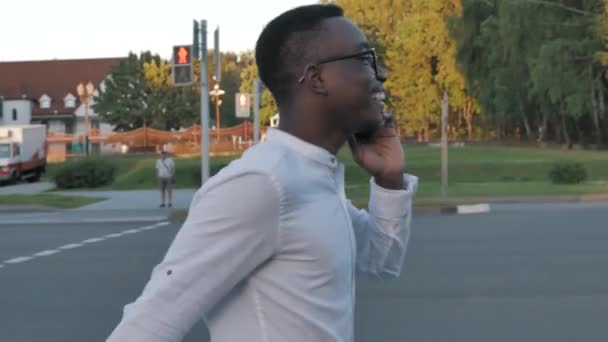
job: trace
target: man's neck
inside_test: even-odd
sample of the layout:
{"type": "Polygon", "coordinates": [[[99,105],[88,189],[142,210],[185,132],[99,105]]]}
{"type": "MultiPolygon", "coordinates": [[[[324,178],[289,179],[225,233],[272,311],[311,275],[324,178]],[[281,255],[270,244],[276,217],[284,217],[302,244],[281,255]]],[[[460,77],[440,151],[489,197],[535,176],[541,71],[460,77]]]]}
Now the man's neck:
{"type": "Polygon", "coordinates": [[[317,115],[308,115],[300,113],[294,113],[293,111],[286,115],[282,115],[279,122],[279,129],[288,133],[300,139],[309,143],[320,147],[335,155],[348,139],[343,133],[336,129],[332,129],[321,123],[317,115]],[[305,120],[301,118],[306,118],[305,120]]]}

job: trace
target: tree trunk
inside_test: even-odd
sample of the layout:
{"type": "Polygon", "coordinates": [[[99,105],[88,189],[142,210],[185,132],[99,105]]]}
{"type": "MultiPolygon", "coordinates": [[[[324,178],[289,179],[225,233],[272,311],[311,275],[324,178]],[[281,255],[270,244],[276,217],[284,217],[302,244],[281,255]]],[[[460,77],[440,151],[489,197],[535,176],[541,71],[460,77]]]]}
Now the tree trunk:
{"type": "Polygon", "coordinates": [[[562,113],[560,113],[562,128],[565,145],[566,145],[568,149],[572,148],[572,142],[568,132],[567,126],[566,115],[562,113]]]}
{"type": "Polygon", "coordinates": [[[467,130],[467,138],[468,140],[472,140],[473,136],[472,117],[473,116],[465,112],[464,119],[466,124],[467,130]]]}
{"type": "Polygon", "coordinates": [[[484,140],[488,140],[489,136],[488,127],[488,115],[483,115],[482,118],[482,125],[483,129],[482,134],[482,139],[484,140]]]}
{"type": "Polygon", "coordinates": [[[602,133],[600,125],[599,113],[599,109],[598,98],[601,93],[596,91],[596,87],[595,82],[592,86],[592,91],[591,95],[592,99],[592,114],[594,129],[594,133],[595,143],[598,149],[601,144],[602,142],[602,133]]]}
{"type": "Polygon", "coordinates": [[[532,133],[530,124],[528,119],[525,113],[523,111],[521,114],[524,127],[526,132],[526,136],[527,140],[531,140],[532,138],[532,133]]]}
{"type": "Polygon", "coordinates": [[[575,128],[577,133],[576,142],[581,146],[586,146],[587,142],[585,140],[585,135],[581,126],[579,123],[579,120],[574,119],[575,128]]]}
{"type": "Polygon", "coordinates": [[[466,102],[461,111],[458,111],[458,115],[456,131],[459,139],[460,137],[460,128],[462,127],[463,121],[464,113],[466,110],[466,102]]]}
{"type": "MultiPolygon", "coordinates": [[[[539,131],[538,138],[537,142],[538,142],[543,146],[544,146],[546,139],[548,127],[548,114],[544,111],[542,115],[542,120],[539,126],[539,131]]],[[[555,135],[558,136],[560,135],[555,135]]]]}
{"type": "Polygon", "coordinates": [[[606,117],[605,118],[606,113],[605,98],[604,90],[603,86],[601,86],[597,89],[598,91],[597,92],[599,103],[600,126],[600,131],[602,131],[603,126],[604,128],[603,132],[607,134],[605,134],[601,135],[605,138],[608,133],[608,121],[606,117]],[[604,119],[604,125],[602,126],[601,122],[601,119],[604,119]]]}
{"type": "Polygon", "coordinates": [[[554,139],[556,143],[563,144],[564,142],[564,138],[562,132],[562,126],[559,120],[559,118],[555,118],[555,120],[552,120],[553,127],[554,131],[554,135],[555,135],[554,139]]]}
{"type": "Polygon", "coordinates": [[[504,135],[505,125],[505,115],[506,114],[503,113],[499,114],[496,120],[497,120],[496,130],[497,140],[500,141],[501,141],[504,135]]]}
{"type": "MultiPolygon", "coordinates": [[[[473,106],[472,99],[468,98],[465,101],[464,109],[462,114],[467,127],[467,136],[468,140],[472,140],[473,138],[473,106]]],[[[461,127],[461,123],[460,122],[461,118],[459,118],[459,127],[461,127]]]]}

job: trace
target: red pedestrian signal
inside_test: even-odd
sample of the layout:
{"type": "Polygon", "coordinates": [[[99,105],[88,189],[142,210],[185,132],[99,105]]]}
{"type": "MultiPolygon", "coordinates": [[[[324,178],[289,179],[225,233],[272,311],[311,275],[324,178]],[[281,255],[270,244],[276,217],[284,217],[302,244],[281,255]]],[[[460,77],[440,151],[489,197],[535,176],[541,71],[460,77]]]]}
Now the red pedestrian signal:
{"type": "Polygon", "coordinates": [[[177,64],[188,64],[188,60],[189,54],[188,50],[184,47],[180,47],[178,53],[178,60],[177,64]]]}
{"type": "Polygon", "coordinates": [[[173,47],[172,66],[172,70],[173,82],[175,86],[183,86],[192,85],[194,76],[193,74],[193,70],[191,48],[193,48],[189,45],[181,45],[173,47]]]}
{"type": "Polygon", "coordinates": [[[183,45],[185,46],[174,46],[173,51],[173,58],[174,64],[181,65],[187,64],[191,64],[192,60],[191,55],[191,46],[187,45],[183,45]]]}

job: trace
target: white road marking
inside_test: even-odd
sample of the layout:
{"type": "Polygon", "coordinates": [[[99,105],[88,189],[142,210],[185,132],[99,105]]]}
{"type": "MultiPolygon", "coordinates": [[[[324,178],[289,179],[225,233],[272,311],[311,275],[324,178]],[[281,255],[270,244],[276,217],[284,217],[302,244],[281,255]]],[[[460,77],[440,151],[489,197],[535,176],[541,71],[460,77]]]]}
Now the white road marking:
{"type": "Polygon", "coordinates": [[[60,250],[55,249],[53,250],[48,250],[40,252],[34,254],[34,256],[38,257],[49,256],[60,252],[60,250]]]}
{"type": "Polygon", "coordinates": [[[488,213],[492,210],[489,204],[478,204],[476,205],[459,205],[457,208],[457,213],[460,214],[475,214],[488,213]]]}
{"type": "Polygon", "coordinates": [[[96,237],[85,240],[80,243],[72,243],[61,246],[56,249],[51,249],[38,252],[30,256],[26,256],[18,257],[0,262],[0,269],[5,268],[6,265],[23,263],[36,258],[50,256],[61,252],[62,251],[74,249],[81,247],[85,245],[104,241],[111,238],[116,238],[130,234],[134,234],[148,230],[150,230],[169,225],[171,222],[160,222],[156,224],[135,229],[129,229],[119,233],[110,234],[100,237],[96,237]]]}
{"type": "Polygon", "coordinates": [[[59,249],[64,250],[66,250],[78,248],[83,246],[83,244],[79,243],[72,243],[74,244],[69,244],[59,247],[59,249]]]}
{"type": "Polygon", "coordinates": [[[19,257],[4,261],[5,264],[15,264],[25,262],[30,260],[34,258],[34,257],[29,256],[27,257],[19,257]]]}
{"type": "Polygon", "coordinates": [[[93,238],[85,240],[82,241],[83,244],[87,244],[94,243],[98,242],[103,241],[106,239],[102,237],[103,238],[93,238]]]}
{"type": "Polygon", "coordinates": [[[112,233],[114,234],[109,234],[104,237],[107,238],[116,238],[124,235],[120,233],[112,233]]]}

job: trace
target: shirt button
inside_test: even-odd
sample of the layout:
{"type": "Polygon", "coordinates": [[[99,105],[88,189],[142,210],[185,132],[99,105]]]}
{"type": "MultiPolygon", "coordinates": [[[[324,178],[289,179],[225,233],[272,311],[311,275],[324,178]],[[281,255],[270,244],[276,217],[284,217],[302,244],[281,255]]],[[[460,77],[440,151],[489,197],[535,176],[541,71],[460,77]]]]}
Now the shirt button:
{"type": "Polygon", "coordinates": [[[330,159],[331,163],[335,163],[335,161],[336,161],[334,157],[330,157],[330,159]]]}

